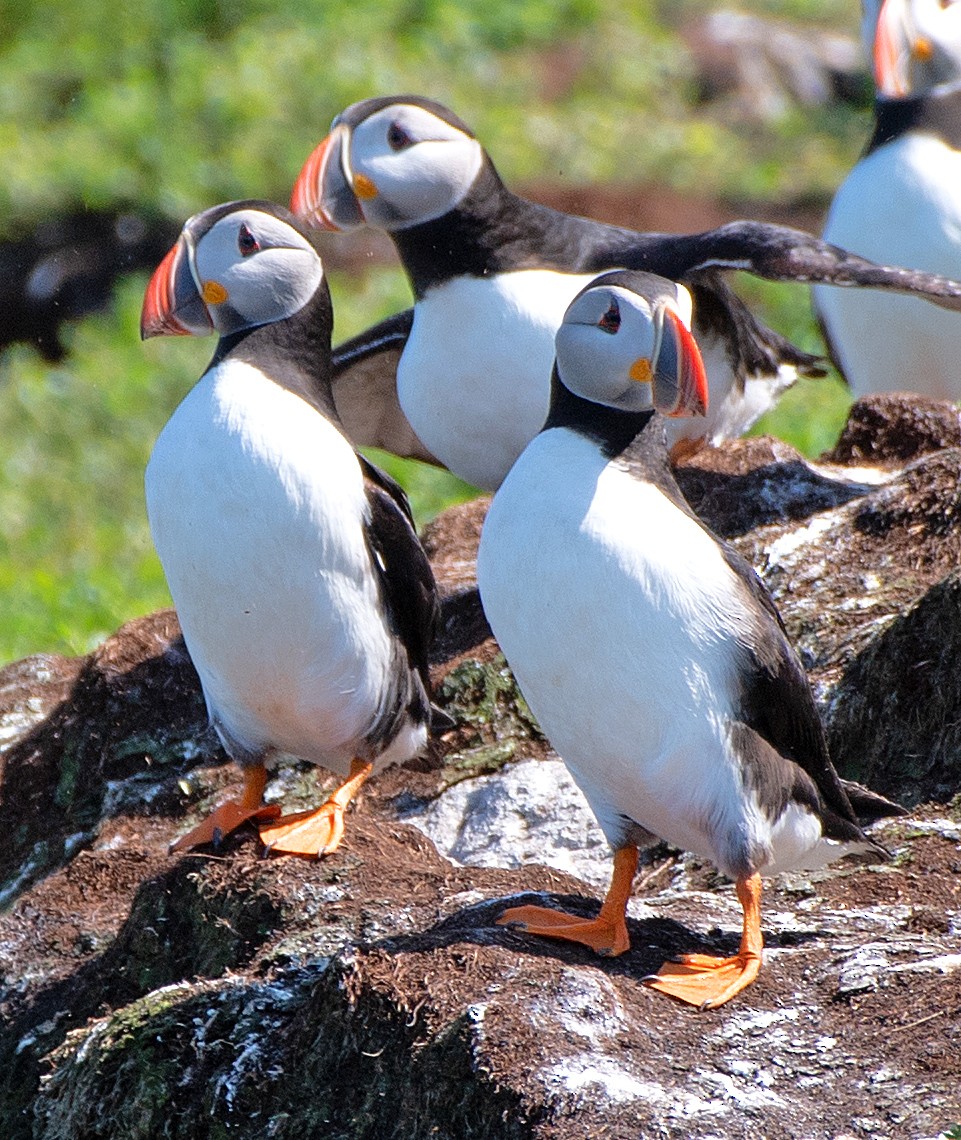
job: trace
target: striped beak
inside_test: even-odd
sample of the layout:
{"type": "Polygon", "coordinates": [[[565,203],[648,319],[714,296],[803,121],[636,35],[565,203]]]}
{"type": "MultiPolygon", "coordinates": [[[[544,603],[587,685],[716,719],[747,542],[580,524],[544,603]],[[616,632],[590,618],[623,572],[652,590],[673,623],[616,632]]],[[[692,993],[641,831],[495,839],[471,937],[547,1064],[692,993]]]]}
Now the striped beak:
{"type": "Polygon", "coordinates": [[[345,124],[334,125],[330,133],[314,150],[306,161],[293,187],[290,210],[301,220],[317,228],[339,231],[352,229],[365,224],[365,219],[346,171],[345,148],[349,146],[350,130],[345,124]]]}
{"type": "Polygon", "coordinates": [[[142,339],[165,335],[207,335],[214,331],[214,326],[203,299],[199,292],[190,267],[190,251],[183,233],[154,272],[148,284],[142,309],[140,328],[142,339]]]}
{"type": "Polygon", "coordinates": [[[873,64],[876,87],[880,94],[889,98],[903,98],[910,94],[910,64],[914,38],[907,22],[907,13],[904,0],[884,0],[879,12],[874,41],[873,64]]]}
{"type": "Polygon", "coordinates": [[[637,361],[634,366],[643,372],[645,364],[650,377],[634,376],[638,379],[647,378],[652,387],[654,407],[661,413],[670,417],[706,415],[708,404],[708,386],[706,373],[700,351],[693,336],[679,315],[668,305],[663,305],[658,313],[660,327],[658,341],[652,361],[637,361]]]}

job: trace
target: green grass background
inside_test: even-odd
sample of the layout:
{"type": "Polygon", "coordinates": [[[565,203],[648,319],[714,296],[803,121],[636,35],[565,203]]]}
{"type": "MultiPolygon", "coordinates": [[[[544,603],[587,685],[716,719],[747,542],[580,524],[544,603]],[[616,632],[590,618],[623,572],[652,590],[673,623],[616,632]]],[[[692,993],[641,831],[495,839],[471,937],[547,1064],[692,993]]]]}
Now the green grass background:
{"type": "MultiPolygon", "coordinates": [[[[705,0],[611,5],[595,0],[406,0],[212,2],[207,0],[134,1],[118,7],[0,0],[0,236],[12,237],[70,208],[129,206],[179,219],[216,202],[247,195],[285,199],[301,163],[343,105],[372,94],[415,90],[448,102],[478,131],[507,180],[636,186],[649,181],[736,201],[746,214],[754,202],[826,202],[867,136],[869,111],[863,107],[794,108],[772,124],[740,120],[722,105],[701,105],[680,28],[712,6],[705,0]]],[[[84,653],[127,618],[170,603],[146,527],[141,475],[156,433],[207,363],[214,343],[184,338],[139,341],[138,322],[145,275],[122,279],[110,310],[67,327],[68,358],[53,368],[23,344],[0,353],[0,663],[40,651],[84,653]]],[[[763,426],[815,455],[834,440],[850,401],[837,379],[799,384],[763,426]]],[[[355,278],[332,274],[338,340],[410,302],[400,270],[378,266],[355,278]]],[[[744,277],[737,286],[769,322],[808,350],[821,351],[806,288],[771,285],[744,277]]],[[[857,0],[753,0],[752,11],[857,34],[857,0]]],[[[443,472],[391,461],[423,521],[470,490],[443,472]]]]}

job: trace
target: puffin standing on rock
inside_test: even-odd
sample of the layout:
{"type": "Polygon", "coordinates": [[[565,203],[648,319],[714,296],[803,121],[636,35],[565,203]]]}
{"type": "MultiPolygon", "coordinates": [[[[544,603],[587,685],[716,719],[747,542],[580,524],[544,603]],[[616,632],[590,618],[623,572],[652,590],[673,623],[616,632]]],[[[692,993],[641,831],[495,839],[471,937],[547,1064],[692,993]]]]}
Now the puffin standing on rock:
{"type": "Polygon", "coordinates": [[[730,959],[691,954],[666,964],[645,982],[657,990],[704,1009],[722,1005],[754,980],[762,963],[761,875],[797,868],[814,868],[847,854],[884,855],[858,822],[902,813],[896,805],[838,777],[830,761],[822,727],[805,674],[787,639],[773,602],[748,564],[704,526],[688,507],[671,473],[660,411],[672,416],[698,414],[708,396],[704,367],[689,326],[691,301],[684,287],[649,274],[623,271],[602,275],[574,298],[558,331],[549,418],[496,493],[484,526],[478,559],[478,580],[485,613],[530,707],[586,797],[615,853],[612,883],[597,919],[590,920],[535,905],[509,909],[498,921],[543,936],[580,942],[607,956],[629,949],[625,916],[640,847],[658,838],[711,859],[734,881],[744,915],[740,950],[730,959]]]}
{"type": "Polygon", "coordinates": [[[357,442],[438,461],[475,486],[495,490],[521,451],[542,426],[547,410],[554,337],[570,299],[598,273],[619,268],[645,270],[688,283],[694,296],[694,328],[705,359],[711,390],[710,411],[668,429],[680,451],[740,434],[750,426],[800,374],[823,374],[818,360],[758,323],[722,277],[721,270],[743,269],[769,279],[853,285],[920,293],[961,309],[961,286],[921,274],[878,266],[794,229],[743,221],[694,235],[640,233],[565,214],[511,194],[468,126],[441,104],[414,95],[363,100],[336,117],[331,132],[309,157],[292,191],[292,210],[309,223],[343,231],[370,224],[389,231],[414,291],[415,305],[335,349],[334,394],[350,436],[357,442]]]}
{"type": "MultiPolygon", "coordinates": [[[[892,260],[949,275],[961,275],[961,3],[956,0],[885,0],[881,5],[865,3],[867,42],[872,43],[876,87],[875,128],[866,151],[834,196],[825,228],[825,239],[841,243],[868,257],[892,260]]],[[[961,400],[961,329],[952,318],[908,298],[871,294],[841,295],[837,290],[815,289],[815,306],[834,360],[857,396],[879,391],[912,390],[940,399],[961,400]]]]}
{"type": "Polygon", "coordinates": [[[401,488],[355,452],[339,424],[330,391],[331,304],[321,259],[311,238],[289,212],[266,201],[246,200],[213,207],[192,217],[148,284],[141,322],[142,336],[219,333],[220,341],[209,367],[166,424],[152,452],[145,478],[149,524],[215,730],[245,777],[241,799],[225,803],[171,848],[178,851],[217,840],[250,818],[257,821],[263,843],[272,851],[320,857],[336,849],[343,834],[345,808],[372,771],[415,757],[425,746],[433,714],[428,695],[427,653],[437,611],[434,581],[401,488]],[[317,810],[278,819],[280,807],[263,804],[267,757],[292,753],[348,778],[317,810]]]}

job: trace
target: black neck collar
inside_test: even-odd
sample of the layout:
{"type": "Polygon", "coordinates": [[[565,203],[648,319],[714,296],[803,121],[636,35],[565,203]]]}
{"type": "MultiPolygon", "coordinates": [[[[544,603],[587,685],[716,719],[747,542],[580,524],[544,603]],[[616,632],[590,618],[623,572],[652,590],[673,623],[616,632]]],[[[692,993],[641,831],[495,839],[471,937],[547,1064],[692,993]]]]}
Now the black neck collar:
{"type": "MultiPolygon", "coordinates": [[[[604,456],[610,461],[626,453],[643,432],[647,438],[659,438],[663,450],[663,424],[653,409],[640,412],[627,412],[591,402],[570,391],[560,379],[555,365],[552,380],[550,410],[543,430],[554,428],[567,428],[587,437],[598,444],[604,456]],[[646,431],[652,425],[654,430],[646,431]]],[[[665,464],[667,459],[665,450],[664,454],[665,464]]]]}
{"type": "Polygon", "coordinates": [[[961,86],[942,91],[936,90],[920,96],[897,99],[878,98],[875,104],[875,128],[865,152],[869,154],[909,132],[924,132],[939,138],[954,150],[961,150],[961,86]]]}
{"type": "Polygon", "coordinates": [[[340,425],[331,390],[331,349],[332,307],[326,281],[323,281],[312,299],[291,317],[279,322],[257,326],[221,337],[209,367],[213,367],[228,359],[242,361],[258,369],[277,383],[305,399],[326,417],[340,425]]]}
{"type": "Polygon", "coordinates": [[[504,184],[487,156],[470,191],[456,207],[437,219],[404,229],[394,230],[391,235],[411,284],[416,299],[420,300],[430,288],[461,276],[481,277],[510,270],[543,267],[545,260],[544,243],[563,215],[515,195],[504,184]]]}

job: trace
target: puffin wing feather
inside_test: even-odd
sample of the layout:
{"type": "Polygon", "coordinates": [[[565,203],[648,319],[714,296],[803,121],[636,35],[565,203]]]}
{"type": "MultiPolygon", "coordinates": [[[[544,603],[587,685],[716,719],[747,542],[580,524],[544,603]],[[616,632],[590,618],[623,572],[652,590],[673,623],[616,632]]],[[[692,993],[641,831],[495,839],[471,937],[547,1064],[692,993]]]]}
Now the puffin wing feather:
{"type": "MultiPolygon", "coordinates": [[[[839,838],[854,838],[858,829],[857,818],[845,789],[831,762],[823,725],[804,669],[792,647],[773,601],[751,566],[727,544],[722,544],[726,561],[763,615],[753,629],[747,630],[741,645],[744,661],[741,671],[740,713],[743,725],[765,741],[781,757],[797,766],[813,783],[828,815],[828,830],[840,831],[839,838]]],[[[803,779],[794,789],[799,793],[804,784],[803,779]]]]}
{"type": "Polygon", "coordinates": [[[738,221],[698,234],[681,237],[674,235],[657,235],[669,244],[670,260],[675,263],[677,276],[684,277],[705,269],[740,269],[771,280],[863,287],[916,295],[947,309],[961,310],[961,284],[943,276],[912,269],[880,265],[802,231],[774,224],[751,221],[738,221]]]}
{"type": "Polygon", "coordinates": [[[397,366],[413,324],[413,310],[409,309],[392,316],[339,345],[333,350],[331,384],[336,410],[347,434],[355,446],[376,447],[404,458],[412,458],[437,465],[438,461],[417,437],[399,403],[396,381],[397,366]]]}
{"type": "Polygon", "coordinates": [[[386,607],[395,628],[403,642],[412,665],[416,668],[424,683],[425,691],[429,691],[428,655],[439,617],[439,606],[435,581],[429,561],[417,538],[411,509],[405,492],[390,476],[362,456],[358,456],[363,470],[370,517],[365,527],[366,539],[381,586],[386,607]]]}

